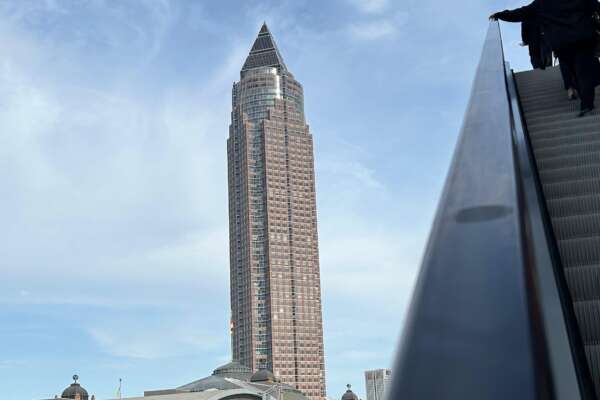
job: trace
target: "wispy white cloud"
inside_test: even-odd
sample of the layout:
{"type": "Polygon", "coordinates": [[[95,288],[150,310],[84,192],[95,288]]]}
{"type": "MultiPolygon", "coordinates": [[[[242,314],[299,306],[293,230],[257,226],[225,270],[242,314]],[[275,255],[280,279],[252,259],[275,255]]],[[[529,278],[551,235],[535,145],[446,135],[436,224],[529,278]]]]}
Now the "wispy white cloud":
{"type": "Polygon", "coordinates": [[[318,163],[317,174],[320,198],[325,199],[320,205],[320,250],[323,286],[328,296],[343,298],[360,298],[367,303],[378,302],[382,293],[388,293],[385,309],[401,309],[405,304],[411,290],[419,263],[425,235],[422,228],[411,228],[390,223],[390,218],[401,210],[405,203],[396,197],[393,188],[378,169],[377,160],[370,159],[363,149],[348,143],[343,138],[335,141],[334,151],[322,153],[322,161],[318,163]]]}
{"type": "MultiPolygon", "coordinates": [[[[407,234],[400,234],[392,230],[374,231],[372,226],[356,217],[352,219],[355,227],[345,234],[325,235],[322,244],[323,251],[322,264],[327,267],[323,273],[324,285],[327,289],[345,296],[368,298],[376,302],[380,297],[382,293],[388,293],[388,303],[394,298],[400,305],[411,291],[419,262],[421,241],[415,240],[411,233],[407,234]]],[[[399,306],[387,303],[394,309],[399,306]]]]}
{"type": "MultiPolygon", "coordinates": [[[[237,48],[205,78],[209,84],[194,88],[168,87],[159,98],[146,99],[125,87],[92,80],[74,82],[60,79],[65,64],[54,64],[53,59],[79,59],[68,43],[49,42],[31,35],[20,24],[32,10],[18,9],[11,14],[13,23],[1,27],[0,47],[7,50],[0,67],[0,179],[9,194],[1,199],[0,215],[6,228],[1,236],[6,246],[0,266],[6,281],[34,294],[10,299],[30,303],[44,301],[38,285],[50,277],[57,283],[46,292],[48,302],[64,302],[85,301],[87,293],[91,303],[102,303],[91,287],[118,277],[120,284],[140,282],[140,276],[150,286],[169,280],[198,287],[203,280],[192,278],[204,274],[226,285],[228,256],[227,233],[225,141],[229,111],[229,93],[235,65],[242,61],[241,49],[237,48]],[[71,287],[71,281],[88,282],[89,287],[81,286],[65,291],[57,290],[60,286],[71,287]]],[[[157,3],[151,14],[161,14],[169,3],[157,3]]],[[[140,40],[153,46],[159,39],[153,34],[140,40]]],[[[117,83],[127,70],[115,70],[113,78],[117,83]]],[[[53,4],[48,4],[47,15],[58,11],[53,4]]],[[[123,37],[116,37],[114,43],[125,41],[123,37]]]]}
{"type": "Polygon", "coordinates": [[[354,37],[361,40],[374,40],[395,35],[398,31],[398,27],[389,20],[377,20],[355,24],[350,27],[350,31],[353,36],[354,37]]]}
{"type": "Polygon", "coordinates": [[[197,327],[190,324],[191,320],[181,321],[175,321],[171,318],[163,316],[160,321],[153,324],[130,321],[108,327],[96,327],[89,330],[90,335],[104,351],[113,356],[118,357],[150,360],[211,352],[220,350],[226,342],[223,335],[208,331],[199,331],[197,327]],[[190,329],[191,325],[195,328],[190,329]]]}
{"type": "Polygon", "coordinates": [[[407,14],[403,13],[398,13],[391,16],[385,16],[374,18],[362,19],[357,22],[351,24],[349,28],[349,32],[354,39],[362,41],[369,41],[393,37],[397,36],[403,26],[407,20],[407,14]]]}
{"type": "Polygon", "coordinates": [[[389,0],[349,0],[359,11],[370,14],[376,13],[380,13],[386,10],[389,5],[389,0]]]}
{"type": "Polygon", "coordinates": [[[383,188],[383,183],[376,177],[376,171],[357,160],[325,160],[319,164],[320,170],[326,173],[353,180],[357,184],[366,188],[383,188]]]}

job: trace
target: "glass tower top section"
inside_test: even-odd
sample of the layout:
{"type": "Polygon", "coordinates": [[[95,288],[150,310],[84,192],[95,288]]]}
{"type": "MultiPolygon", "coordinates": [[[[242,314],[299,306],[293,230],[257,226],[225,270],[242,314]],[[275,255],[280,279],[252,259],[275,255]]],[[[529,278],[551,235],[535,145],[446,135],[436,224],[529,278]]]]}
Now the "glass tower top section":
{"type": "Polygon", "coordinates": [[[283,70],[288,70],[267,26],[265,22],[261,28],[257,38],[241,70],[241,75],[244,76],[245,72],[252,69],[263,67],[274,67],[283,70]]]}

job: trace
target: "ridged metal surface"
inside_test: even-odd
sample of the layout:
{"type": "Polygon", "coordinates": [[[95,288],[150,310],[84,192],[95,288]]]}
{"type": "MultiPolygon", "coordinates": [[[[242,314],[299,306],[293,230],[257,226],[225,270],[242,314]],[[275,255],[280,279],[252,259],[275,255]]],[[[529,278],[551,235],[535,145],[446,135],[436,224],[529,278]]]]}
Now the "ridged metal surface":
{"type": "MultiPolygon", "coordinates": [[[[588,347],[586,353],[588,361],[591,367],[591,369],[596,371],[600,370],[600,345],[592,345],[588,347]]],[[[600,387],[600,374],[597,374],[592,377],[594,381],[596,388],[600,387]]]]}
{"type": "Polygon", "coordinates": [[[600,199],[598,196],[590,195],[588,196],[567,197],[548,201],[547,203],[550,213],[556,218],[600,213],[600,199]]]}
{"type": "Polygon", "coordinates": [[[568,285],[573,295],[573,301],[600,300],[598,294],[600,291],[600,270],[599,266],[583,266],[581,267],[574,267],[566,270],[566,277],[568,285]]]}
{"type": "Polygon", "coordinates": [[[580,102],[568,100],[558,68],[552,68],[545,71],[529,71],[516,74],[520,97],[542,185],[564,269],[564,273],[573,303],[573,308],[578,324],[597,395],[600,399],[600,112],[596,111],[587,117],[576,118],[580,102]]]}

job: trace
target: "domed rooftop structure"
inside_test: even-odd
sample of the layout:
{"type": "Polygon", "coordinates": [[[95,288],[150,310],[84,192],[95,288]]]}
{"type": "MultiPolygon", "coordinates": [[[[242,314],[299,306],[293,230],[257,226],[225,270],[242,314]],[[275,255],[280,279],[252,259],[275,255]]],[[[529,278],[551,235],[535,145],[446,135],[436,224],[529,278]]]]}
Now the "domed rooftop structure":
{"type": "Polygon", "coordinates": [[[212,375],[207,377],[203,378],[177,388],[179,390],[194,392],[201,392],[209,390],[233,390],[240,389],[241,386],[236,383],[235,381],[231,381],[223,377],[212,375]]]}
{"type": "Polygon", "coordinates": [[[224,378],[231,378],[240,380],[244,381],[248,381],[252,375],[252,371],[250,368],[243,365],[235,361],[229,363],[219,367],[214,370],[212,375],[224,378]]]}
{"type": "Polygon", "coordinates": [[[347,386],[347,390],[343,395],[341,399],[344,400],[359,400],[358,396],[351,390],[351,386],[349,383],[347,386]]]}
{"type": "Polygon", "coordinates": [[[250,382],[256,383],[263,382],[275,382],[276,380],[274,374],[270,371],[266,369],[261,369],[254,373],[250,379],[250,382]]]}
{"type": "Polygon", "coordinates": [[[61,397],[67,399],[71,399],[88,400],[89,396],[87,391],[82,387],[80,385],[77,381],[79,378],[77,374],[73,376],[74,383],[73,383],[63,391],[61,397]]]}
{"type": "MultiPolygon", "coordinates": [[[[302,392],[293,387],[283,383],[279,382],[271,371],[264,369],[252,374],[250,369],[235,361],[214,369],[212,375],[173,389],[150,391],[144,392],[146,396],[163,395],[170,393],[177,394],[189,392],[207,392],[205,397],[197,397],[206,400],[229,400],[235,399],[252,400],[264,400],[264,396],[265,392],[272,393],[276,388],[280,394],[282,399],[289,400],[310,400],[302,392]]],[[[269,397],[273,400],[273,396],[269,397]]]]}

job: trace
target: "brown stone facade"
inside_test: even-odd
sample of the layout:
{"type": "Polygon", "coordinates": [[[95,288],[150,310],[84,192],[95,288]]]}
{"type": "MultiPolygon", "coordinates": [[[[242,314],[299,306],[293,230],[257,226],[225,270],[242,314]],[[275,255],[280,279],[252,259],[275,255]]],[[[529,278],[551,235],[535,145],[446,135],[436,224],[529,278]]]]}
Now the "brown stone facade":
{"type": "Polygon", "coordinates": [[[287,70],[267,28],[263,26],[242,71],[240,81],[234,84],[232,119],[228,142],[230,241],[231,311],[232,346],[234,359],[255,370],[265,368],[272,370],[281,381],[299,389],[311,399],[326,399],[319,258],[318,247],[313,140],[305,121],[302,87],[287,70]]]}

